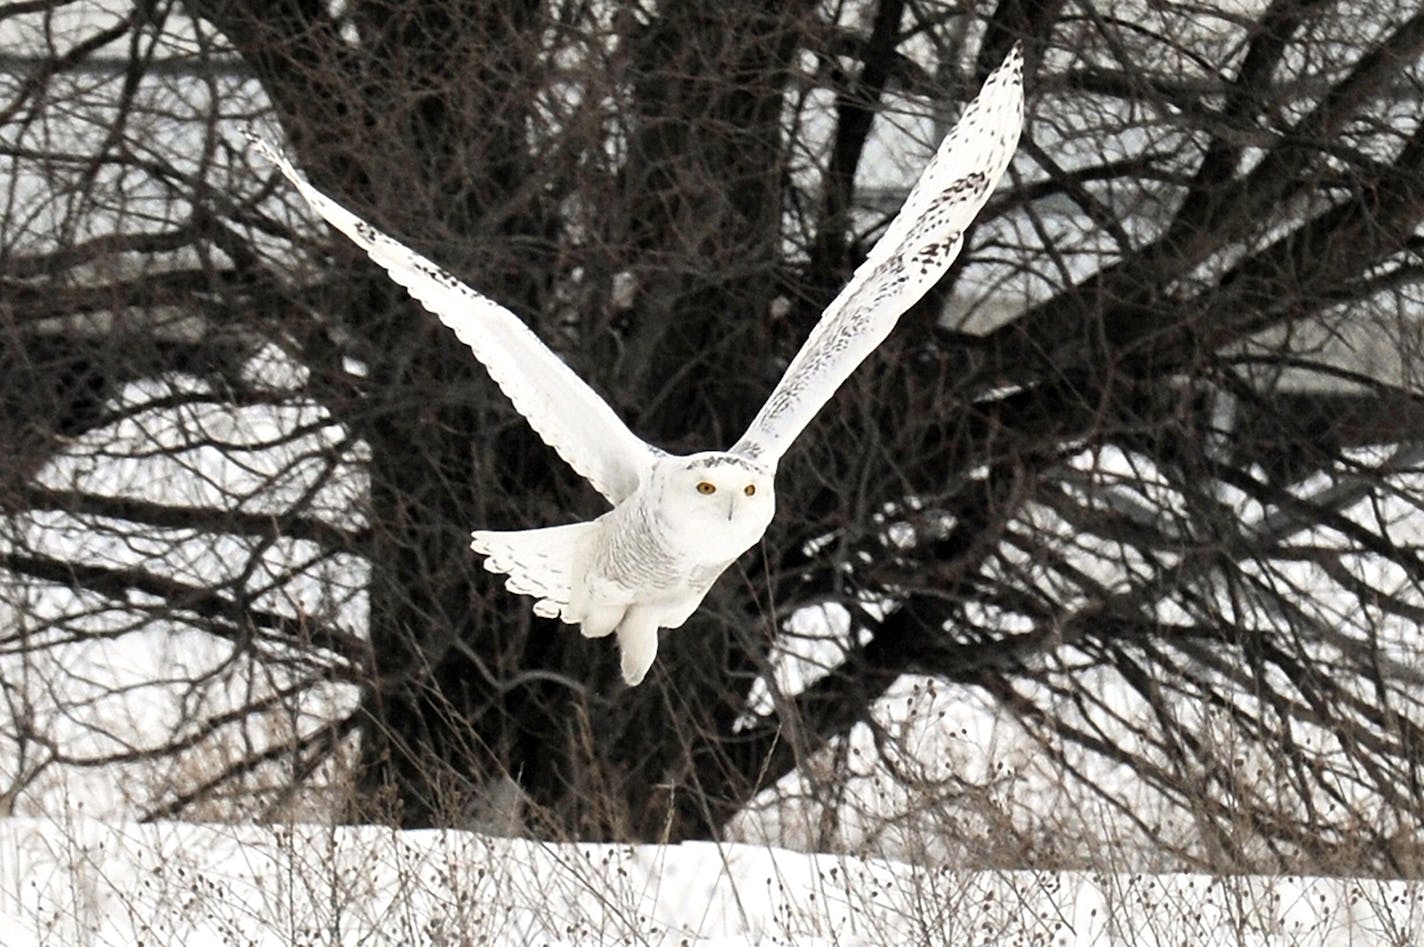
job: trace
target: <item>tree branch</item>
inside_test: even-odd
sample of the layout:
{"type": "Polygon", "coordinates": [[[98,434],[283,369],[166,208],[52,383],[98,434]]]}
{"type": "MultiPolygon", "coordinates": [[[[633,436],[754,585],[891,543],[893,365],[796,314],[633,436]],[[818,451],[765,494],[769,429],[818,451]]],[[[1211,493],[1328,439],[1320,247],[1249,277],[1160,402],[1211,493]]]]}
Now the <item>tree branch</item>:
{"type": "Polygon", "coordinates": [[[327,548],[360,554],[368,536],[368,530],[352,531],[315,519],[290,513],[261,514],[210,507],[196,507],[157,503],[125,497],[99,495],[83,491],[57,490],[35,485],[24,485],[5,498],[7,502],[28,510],[54,510],[77,515],[107,517],[164,528],[197,530],[217,534],[243,535],[273,539],[285,538],[311,541],[327,548]]]}
{"type": "MultiPolygon", "coordinates": [[[[289,616],[250,606],[207,586],[195,585],[135,567],[105,567],[10,551],[0,552],[0,566],[13,572],[58,585],[96,593],[121,607],[130,606],[131,592],[163,599],[175,613],[189,612],[205,619],[216,619],[228,625],[230,639],[239,642],[247,640],[249,629],[258,629],[272,634],[278,643],[293,645],[309,645],[332,652],[347,661],[353,669],[365,667],[369,657],[369,646],[358,637],[308,615],[289,616]]],[[[206,625],[207,630],[214,631],[221,626],[206,625]]]]}

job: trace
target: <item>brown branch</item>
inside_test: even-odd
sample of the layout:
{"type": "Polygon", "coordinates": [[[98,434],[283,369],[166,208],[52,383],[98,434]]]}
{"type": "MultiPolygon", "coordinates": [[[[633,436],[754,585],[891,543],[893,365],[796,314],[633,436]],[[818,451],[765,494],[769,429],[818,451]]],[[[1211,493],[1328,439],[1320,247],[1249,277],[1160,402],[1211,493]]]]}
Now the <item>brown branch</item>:
{"type": "Polygon", "coordinates": [[[37,321],[90,312],[108,312],[129,308],[146,308],[188,305],[196,295],[216,292],[231,285],[236,274],[226,271],[199,268],[169,270],[131,279],[98,284],[61,287],[0,278],[0,292],[5,300],[5,308],[23,321],[37,321]]]}
{"type": "MultiPolygon", "coordinates": [[[[1269,88],[1271,76],[1289,47],[1290,40],[1306,19],[1330,0],[1273,0],[1269,8],[1253,24],[1250,41],[1235,81],[1231,84],[1221,114],[1222,121],[1234,128],[1250,125],[1252,119],[1269,104],[1262,91],[1269,88]]],[[[1181,212],[1200,213],[1202,203],[1210,200],[1212,190],[1228,179],[1238,167],[1244,148],[1238,136],[1224,137],[1217,133],[1210,143],[1189,189],[1190,196],[1183,202],[1181,212]]]]}
{"type": "Polygon", "coordinates": [[[899,26],[905,7],[905,0],[881,0],[876,5],[871,32],[859,54],[863,64],[858,76],[837,94],[835,108],[837,117],[830,158],[822,179],[821,209],[816,226],[816,236],[810,249],[809,272],[826,276],[839,283],[850,269],[845,238],[849,230],[849,215],[856,171],[878,110],[879,101],[890,78],[899,37],[899,26]]]}
{"type": "Polygon", "coordinates": [[[58,247],[46,252],[29,255],[15,255],[0,259],[0,272],[5,278],[22,279],[44,276],[54,276],[63,270],[122,254],[158,255],[191,245],[201,236],[201,228],[190,223],[171,230],[153,232],[113,233],[104,234],[75,245],[58,247]]]}
{"type": "MultiPolygon", "coordinates": [[[[247,640],[251,628],[275,635],[274,640],[282,644],[307,645],[331,651],[357,667],[364,667],[369,655],[369,647],[358,637],[315,618],[304,615],[290,616],[249,606],[210,587],[185,582],[135,567],[106,567],[11,551],[0,552],[0,566],[12,572],[58,585],[95,593],[122,607],[130,606],[132,592],[163,599],[175,613],[189,612],[203,618],[218,620],[229,628],[228,637],[239,642],[247,640]]],[[[215,631],[222,626],[207,625],[208,630],[215,631]]]]}
{"type": "Polygon", "coordinates": [[[30,510],[62,511],[70,514],[118,519],[163,528],[199,530],[206,533],[243,535],[273,539],[282,538],[308,540],[328,548],[359,553],[368,535],[367,530],[351,531],[313,518],[287,513],[261,514],[235,510],[156,503],[127,497],[105,496],[82,491],[53,489],[32,485],[25,485],[12,492],[5,502],[30,510]]]}
{"type": "Polygon", "coordinates": [[[47,59],[21,82],[10,105],[0,111],[0,127],[8,126],[27,99],[37,93],[52,77],[82,61],[94,52],[118,40],[130,31],[139,17],[139,12],[131,12],[128,16],[113,26],[99,32],[72,47],[64,53],[47,59]]]}
{"type": "Polygon", "coordinates": [[[0,22],[13,17],[56,10],[74,3],[79,0],[17,0],[0,5],[0,22]]]}
{"type": "Polygon", "coordinates": [[[1276,217],[1282,204],[1309,184],[1304,174],[1319,157],[1318,142],[1331,141],[1368,100],[1388,85],[1405,65],[1424,53],[1424,13],[1419,11],[1358,60],[1348,74],[1323,95],[1317,106],[1283,133],[1278,143],[1248,174],[1216,189],[1209,205],[1183,211],[1162,236],[1132,256],[1110,266],[1029,310],[1021,319],[994,334],[995,345],[1003,350],[995,366],[1003,378],[1023,375],[1006,367],[1032,365],[1037,370],[1059,371],[1066,365],[1083,364],[1087,355],[1084,327],[1102,319],[1106,328],[1101,341],[1112,346],[1162,328],[1161,306],[1156,297],[1170,282],[1276,217]],[[1033,340],[1030,348],[1013,340],[1033,340]]]}
{"type": "Polygon", "coordinates": [[[193,0],[188,4],[194,13],[215,24],[250,65],[277,107],[279,114],[306,124],[315,110],[327,110],[326,123],[332,126],[353,119],[344,109],[351,99],[346,65],[351,57],[344,52],[346,46],[328,5],[318,0],[260,0],[193,0]]]}
{"type": "Polygon", "coordinates": [[[352,714],[303,737],[276,744],[258,752],[249,755],[225,767],[218,773],[194,787],[177,795],[168,802],[148,810],[139,817],[139,822],[152,822],[177,816],[189,806],[207,799],[225,784],[248,775],[262,766],[288,757],[310,752],[331,753],[357,728],[358,714],[352,714]]]}
{"type": "Polygon", "coordinates": [[[213,714],[194,725],[185,720],[183,725],[189,732],[159,745],[145,748],[133,748],[91,756],[81,756],[52,750],[53,763],[84,769],[92,769],[111,765],[155,760],[195,748],[227,726],[273,710],[281,711],[291,707],[290,701],[306,691],[328,682],[324,679],[312,677],[278,689],[262,698],[244,703],[227,711],[213,714]]]}

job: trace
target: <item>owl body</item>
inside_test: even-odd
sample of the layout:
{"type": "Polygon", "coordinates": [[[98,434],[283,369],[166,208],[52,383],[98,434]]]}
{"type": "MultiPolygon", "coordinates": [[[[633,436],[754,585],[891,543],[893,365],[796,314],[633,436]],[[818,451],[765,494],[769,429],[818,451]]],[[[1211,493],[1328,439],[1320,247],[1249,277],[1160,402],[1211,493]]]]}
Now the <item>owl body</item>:
{"type": "Polygon", "coordinates": [[[624,679],[632,685],[641,681],[656,654],[658,628],[679,628],[699,606],[711,586],[727,567],[761,538],[774,515],[774,473],[763,466],[729,453],[709,452],[687,456],[657,456],[633,493],[596,520],[571,526],[513,532],[475,531],[471,546],[484,556],[487,570],[508,574],[507,589],[539,598],[540,613],[580,626],[583,635],[594,639],[618,631],[624,679]]]}

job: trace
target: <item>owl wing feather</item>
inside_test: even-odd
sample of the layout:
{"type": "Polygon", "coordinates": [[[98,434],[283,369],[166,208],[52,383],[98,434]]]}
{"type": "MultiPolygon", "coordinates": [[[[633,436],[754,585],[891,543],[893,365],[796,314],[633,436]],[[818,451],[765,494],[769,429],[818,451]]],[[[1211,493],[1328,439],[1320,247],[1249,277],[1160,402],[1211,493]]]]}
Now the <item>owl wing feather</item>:
{"type": "Polygon", "coordinates": [[[899,211],[843,289],[829,305],[742,438],[731,450],[773,468],[789,446],[853,371],[886,338],[901,316],[943,276],[962,248],[964,230],[982,208],[1011,160],[1023,124],[1022,49],[1017,43],[1001,65],[990,74],[980,92],[943,141],[899,211]]]}
{"type": "Polygon", "coordinates": [[[613,410],[513,313],[461,282],[442,268],[378,230],[315,188],[279,151],[248,129],[245,134],[297,189],[314,211],[355,243],[394,280],[468,345],[506,396],[539,436],[614,505],[630,495],[661,452],[632,434],[613,410]]]}
{"type": "Polygon", "coordinates": [[[485,558],[484,567],[488,572],[507,574],[505,586],[509,591],[535,598],[534,614],[548,618],[559,618],[571,624],[584,616],[571,614],[570,608],[575,596],[576,574],[582,565],[581,554],[583,545],[589,541],[599,527],[597,521],[519,531],[500,531],[478,530],[472,534],[471,548],[485,558]]]}

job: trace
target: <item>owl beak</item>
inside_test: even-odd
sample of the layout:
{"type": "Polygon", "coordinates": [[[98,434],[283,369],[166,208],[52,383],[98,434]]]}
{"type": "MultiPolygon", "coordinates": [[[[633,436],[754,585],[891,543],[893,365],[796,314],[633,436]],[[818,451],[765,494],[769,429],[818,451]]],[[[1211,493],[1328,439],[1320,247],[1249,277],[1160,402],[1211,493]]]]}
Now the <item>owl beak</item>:
{"type": "Polygon", "coordinates": [[[730,493],[728,500],[728,512],[727,517],[730,522],[733,518],[735,508],[736,500],[734,493],[730,493]]]}

